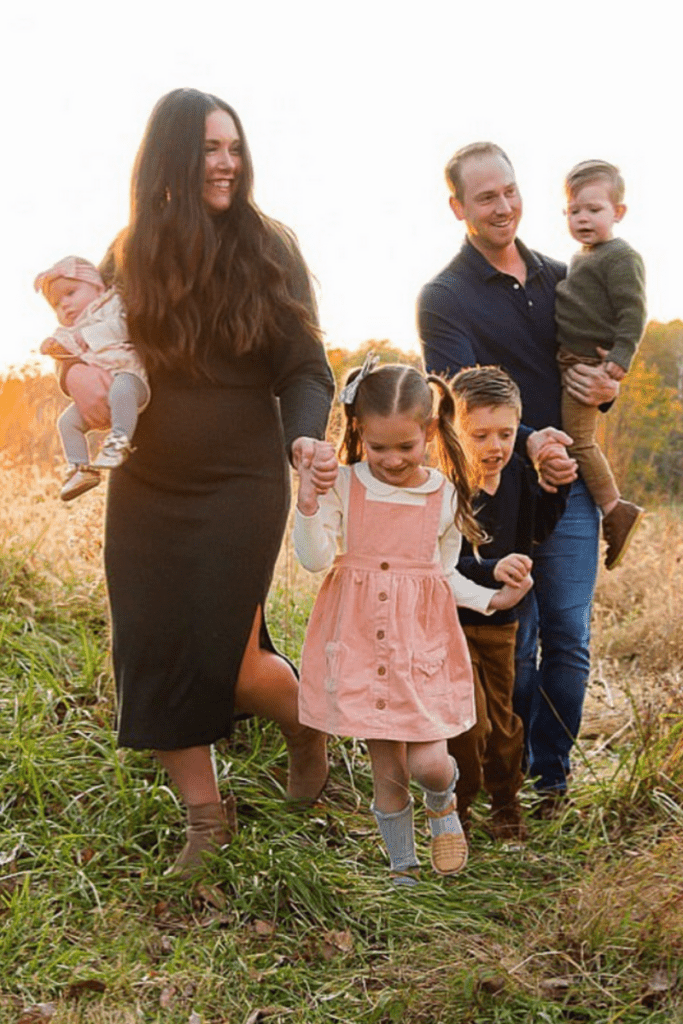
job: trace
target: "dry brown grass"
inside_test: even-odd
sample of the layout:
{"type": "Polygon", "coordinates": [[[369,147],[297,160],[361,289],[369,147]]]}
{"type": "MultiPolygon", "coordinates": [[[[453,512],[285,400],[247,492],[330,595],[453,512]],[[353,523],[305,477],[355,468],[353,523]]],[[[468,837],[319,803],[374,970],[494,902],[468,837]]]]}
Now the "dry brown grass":
{"type": "MultiPolygon", "coordinates": [[[[636,535],[623,565],[610,573],[601,569],[595,596],[593,622],[593,667],[582,736],[595,747],[609,742],[609,737],[633,720],[633,700],[645,712],[681,706],[683,678],[683,616],[681,612],[683,588],[683,515],[680,510],[661,508],[649,514],[636,535]]],[[[60,477],[56,472],[36,466],[6,468],[0,477],[0,548],[13,548],[29,568],[36,569],[52,584],[56,595],[65,583],[85,598],[103,600],[102,535],[106,486],[97,488],[67,505],[58,499],[60,477]]],[[[276,584],[287,593],[311,597],[321,581],[300,568],[289,543],[283,546],[276,573],[276,584]]]]}
{"type": "Polygon", "coordinates": [[[38,570],[56,588],[66,583],[81,588],[87,593],[101,584],[103,576],[102,563],[102,526],[104,514],[105,487],[96,488],[76,501],[66,504],[60,501],[58,496],[61,480],[58,474],[37,466],[24,466],[13,468],[4,468],[0,477],[0,548],[13,550],[25,559],[28,566],[38,570]]]}
{"type": "Polygon", "coordinates": [[[589,741],[593,753],[605,750],[637,728],[649,728],[665,717],[683,713],[683,540],[683,513],[673,508],[661,508],[648,515],[635,537],[623,565],[610,572],[601,569],[596,590],[593,613],[592,670],[581,735],[584,742],[589,741]]]}

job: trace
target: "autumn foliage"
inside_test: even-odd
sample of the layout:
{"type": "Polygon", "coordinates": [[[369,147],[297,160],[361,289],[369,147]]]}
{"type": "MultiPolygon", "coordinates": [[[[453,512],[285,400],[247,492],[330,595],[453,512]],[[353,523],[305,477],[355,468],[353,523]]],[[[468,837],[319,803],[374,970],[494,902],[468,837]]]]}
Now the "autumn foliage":
{"type": "MultiPolygon", "coordinates": [[[[677,320],[667,324],[649,323],[639,354],[622,386],[619,399],[600,425],[600,438],[624,493],[634,500],[675,499],[683,496],[683,322],[677,320]]],[[[55,421],[67,403],[52,375],[44,373],[40,366],[31,365],[0,379],[0,450],[5,465],[36,465],[45,469],[61,465],[62,457],[55,421]]],[[[354,351],[342,348],[328,349],[328,355],[338,385],[342,383],[350,369],[361,364],[368,350],[376,352],[382,362],[406,362],[420,366],[422,361],[417,353],[404,353],[386,340],[368,342],[354,351]]],[[[335,405],[329,430],[335,437],[339,432],[340,409],[335,405]]]]}

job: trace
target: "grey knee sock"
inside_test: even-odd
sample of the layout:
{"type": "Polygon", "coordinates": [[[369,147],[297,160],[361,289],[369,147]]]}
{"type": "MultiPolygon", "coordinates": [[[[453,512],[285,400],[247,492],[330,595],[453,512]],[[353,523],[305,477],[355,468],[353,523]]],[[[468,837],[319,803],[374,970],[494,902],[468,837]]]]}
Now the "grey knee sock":
{"type": "MultiPolygon", "coordinates": [[[[459,777],[459,771],[455,759],[450,756],[454,774],[450,784],[444,791],[432,791],[423,786],[425,804],[429,810],[439,813],[445,810],[452,803],[456,784],[459,777]]],[[[430,829],[433,837],[443,833],[453,833],[458,834],[462,832],[462,828],[456,809],[450,813],[438,818],[430,818],[430,829]]]]}
{"type": "Polygon", "coordinates": [[[390,856],[391,869],[398,872],[419,866],[415,851],[415,847],[413,823],[413,801],[411,796],[407,804],[401,811],[393,813],[384,813],[378,810],[373,803],[371,809],[376,819],[377,824],[390,856]]]}
{"type": "Polygon", "coordinates": [[[111,412],[111,418],[112,432],[116,434],[124,434],[130,441],[133,437],[137,424],[139,406],[143,404],[147,394],[145,386],[140,378],[133,374],[125,372],[120,372],[115,375],[109,391],[109,401],[111,412]]]}

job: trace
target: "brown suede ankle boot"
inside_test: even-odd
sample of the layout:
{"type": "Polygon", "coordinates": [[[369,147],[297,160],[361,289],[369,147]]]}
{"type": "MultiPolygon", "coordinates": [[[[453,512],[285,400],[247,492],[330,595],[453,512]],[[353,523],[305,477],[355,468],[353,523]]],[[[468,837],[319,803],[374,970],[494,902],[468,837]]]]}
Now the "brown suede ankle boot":
{"type": "Polygon", "coordinates": [[[167,873],[184,878],[189,878],[200,873],[203,869],[203,853],[214,852],[231,841],[237,831],[236,807],[234,796],[229,796],[222,802],[188,806],[187,811],[186,844],[174,863],[167,873]]]}

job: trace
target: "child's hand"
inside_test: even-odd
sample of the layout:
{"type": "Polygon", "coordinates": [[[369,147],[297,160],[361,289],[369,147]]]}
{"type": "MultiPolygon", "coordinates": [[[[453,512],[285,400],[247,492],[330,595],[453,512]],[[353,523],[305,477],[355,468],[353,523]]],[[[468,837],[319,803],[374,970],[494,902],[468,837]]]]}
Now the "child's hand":
{"type": "Polygon", "coordinates": [[[506,583],[499,591],[496,591],[489,604],[488,610],[495,611],[500,611],[515,607],[533,586],[533,579],[529,573],[518,586],[513,587],[506,583]]]}
{"type": "Polygon", "coordinates": [[[610,378],[616,381],[622,381],[626,375],[626,371],[618,364],[611,361],[605,361],[604,366],[605,371],[609,376],[610,378]]]}
{"type": "Polygon", "coordinates": [[[313,472],[311,466],[305,466],[302,464],[298,470],[299,480],[297,503],[297,508],[303,515],[308,516],[315,515],[319,508],[318,493],[313,478],[313,472]]]}
{"type": "Polygon", "coordinates": [[[512,553],[498,561],[495,566],[493,572],[494,579],[498,581],[516,588],[521,586],[525,578],[529,575],[533,564],[531,558],[522,554],[512,553]]]}

